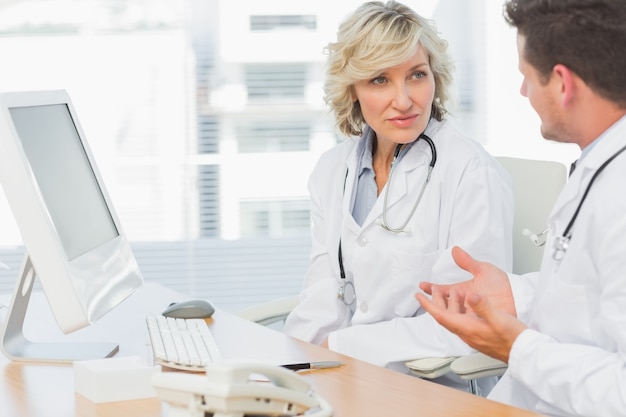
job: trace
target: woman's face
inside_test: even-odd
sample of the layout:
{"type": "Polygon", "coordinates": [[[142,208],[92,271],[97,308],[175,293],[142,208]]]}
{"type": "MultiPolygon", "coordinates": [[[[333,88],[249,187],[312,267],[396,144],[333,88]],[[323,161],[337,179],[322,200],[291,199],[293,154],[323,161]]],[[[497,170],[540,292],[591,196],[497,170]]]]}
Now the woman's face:
{"type": "Polygon", "coordinates": [[[384,70],[373,78],[359,81],[354,84],[354,99],[359,101],[360,107],[365,121],[376,133],[378,141],[403,144],[412,142],[425,130],[431,115],[431,110],[435,92],[435,80],[429,64],[429,59],[423,48],[419,46],[414,56],[404,63],[384,70]]]}

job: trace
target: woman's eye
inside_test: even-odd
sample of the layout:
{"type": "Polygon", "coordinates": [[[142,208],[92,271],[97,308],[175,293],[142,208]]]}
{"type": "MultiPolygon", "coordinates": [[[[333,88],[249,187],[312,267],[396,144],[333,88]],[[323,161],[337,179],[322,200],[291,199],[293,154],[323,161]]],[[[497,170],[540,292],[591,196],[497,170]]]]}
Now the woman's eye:
{"type": "Polygon", "coordinates": [[[426,77],[427,75],[426,73],[422,71],[418,71],[418,72],[413,73],[412,77],[416,79],[418,79],[426,77]]]}
{"type": "Polygon", "coordinates": [[[372,79],[371,82],[373,84],[382,84],[386,82],[386,78],[382,76],[380,76],[372,79]]]}

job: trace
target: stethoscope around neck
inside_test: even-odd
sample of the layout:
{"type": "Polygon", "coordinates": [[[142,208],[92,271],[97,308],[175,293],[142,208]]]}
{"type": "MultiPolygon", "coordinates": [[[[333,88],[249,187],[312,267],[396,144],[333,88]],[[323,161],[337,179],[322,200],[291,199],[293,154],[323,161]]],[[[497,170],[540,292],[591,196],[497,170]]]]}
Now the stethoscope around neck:
{"type": "Polygon", "coordinates": [[[592,185],[598,176],[606,167],[610,163],[621,153],[626,150],[626,146],[624,146],[607,159],[596,171],[591,178],[573,215],[566,227],[562,235],[555,238],[553,244],[552,256],[554,260],[559,261],[563,258],[569,247],[570,241],[572,237],[572,228],[583,204],[590,190],[592,185]]]}
{"type": "MultiPolygon", "coordinates": [[[[407,233],[411,231],[405,227],[413,216],[421,200],[426,187],[430,180],[431,174],[437,160],[437,154],[435,145],[431,138],[423,133],[414,141],[424,140],[429,146],[431,150],[431,158],[425,180],[414,203],[405,220],[397,227],[390,226],[387,220],[387,202],[389,191],[391,185],[396,163],[403,145],[404,144],[397,144],[394,153],[386,186],[384,191],[382,216],[379,225],[384,229],[390,232],[397,233],[407,233]]],[[[341,239],[340,238],[338,248],[338,257],[340,273],[337,296],[345,305],[350,306],[356,301],[356,294],[353,282],[347,281],[343,263],[341,239]]],[[[345,178],[347,178],[348,171],[346,171],[346,176],[344,179],[344,193],[345,191],[345,178]]]]}
{"type": "MultiPolygon", "coordinates": [[[[566,227],[562,235],[555,238],[553,244],[552,256],[554,260],[559,261],[561,260],[567,251],[572,235],[571,229],[588,194],[592,185],[598,176],[608,164],[626,149],[625,145],[604,162],[595,172],[586,188],[580,201],[572,217],[566,227]]],[[[528,236],[535,246],[543,246],[546,242],[546,237],[549,231],[548,227],[538,234],[533,234],[529,229],[525,229],[521,232],[526,236],[528,236]]]]}
{"type": "Polygon", "coordinates": [[[416,142],[422,139],[427,142],[431,150],[431,158],[425,180],[415,201],[409,213],[404,221],[399,227],[394,227],[390,226],[387,220],[387,203],[389,191],[391,187],[392,179],[398,157],[399,154],[403,145],[399,144],[395,147],[394,156],[391,164],[388,181],[385,187],[382,215],[380,226],[391,232],[398,233],[402,233],[411,231],[405,228],[415,212],[420,202],[426,187],[430,180],[431,173],[436,163],[437,157],[436,149],[434,143],[430,137],[423,133],[418,138],[416,142]]]}

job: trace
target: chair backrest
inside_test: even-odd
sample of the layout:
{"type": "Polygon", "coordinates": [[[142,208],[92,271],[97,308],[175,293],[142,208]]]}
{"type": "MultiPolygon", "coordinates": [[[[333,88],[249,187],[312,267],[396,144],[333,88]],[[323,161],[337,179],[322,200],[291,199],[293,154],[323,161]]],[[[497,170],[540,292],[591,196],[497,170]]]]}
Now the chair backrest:
{"type": "Polygon", "coordinates": [[[554,161],[545,161],[499,156],[495,158],[510,172],[513,180],[514,198],[513,261],[513,272],[519,274],[539,270],[542,258],[544,246],[536,246],[528,236],[523,233],[525,229],[535,234],[539,234],[546,229],[548,217],[557,197],[567,180],[567,170],[564,164],[554,161]]]}

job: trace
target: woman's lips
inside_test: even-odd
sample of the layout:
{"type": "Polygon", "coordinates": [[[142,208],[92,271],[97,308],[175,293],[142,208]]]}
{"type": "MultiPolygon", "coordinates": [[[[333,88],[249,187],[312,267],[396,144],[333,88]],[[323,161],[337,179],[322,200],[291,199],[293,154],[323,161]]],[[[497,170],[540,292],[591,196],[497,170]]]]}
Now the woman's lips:
{"type": "Polygon", "coordinates": [[[397,127],[408,127],[412,125],[417,118],[419,116],[416,114],[410,114],[412,115],[400,116],[388,119],[388,121],[392,124],[397,127]]]}

